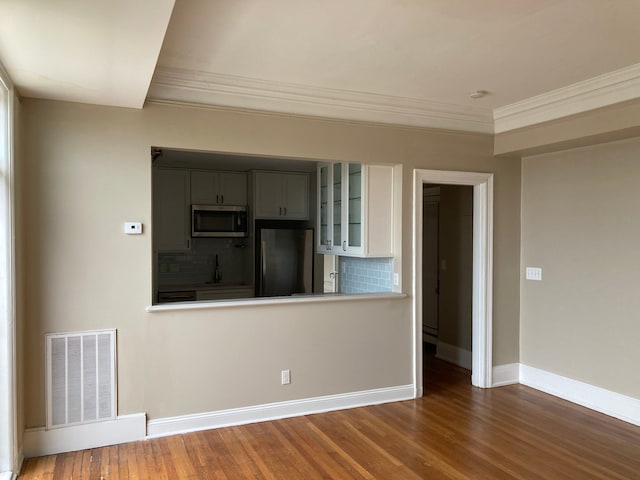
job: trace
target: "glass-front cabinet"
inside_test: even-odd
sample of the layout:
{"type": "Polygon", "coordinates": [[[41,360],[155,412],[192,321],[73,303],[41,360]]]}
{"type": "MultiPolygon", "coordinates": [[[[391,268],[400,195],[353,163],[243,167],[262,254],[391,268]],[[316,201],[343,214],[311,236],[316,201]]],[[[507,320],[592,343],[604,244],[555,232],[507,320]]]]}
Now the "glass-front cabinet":
{"type": "Polygon", "coordinates": [[[331,238],[329,222],[330,201],[329,188],[330,168],[330,164],[319,164],[317,177],[318,181],[318,207],[319,209],[317,217],[318,218],[317,251],[323,253],[331,249],[331,238]]]}
{"type": "Polygon", "coordinates": [[[318,165],[318,234],[317,253],[353,256],[392,256],[393,226],[392,222],[393,202],[393,166],[372,166],[355,163],[337,163],[323,163],[318,165]],[[375,185],[375,191],[368,190],[370,185],[375,185]]]}
{"type": "Polygon", "coordinates": [[[331,244],[332,248],[339,247],[342,243],[343,235],[342,231],[343,213],[343,204],[342,200],[343,196],[343,167],[347,164],[337,163],[332,164],[332,189],[333,199],[332,203],[333,211],[332,216],[333,220],[332,229],[332,240],[331,244]]]}
{"type": "Polygon", "coordinates": [[[341,248],[342,246],[344,207],[342,200],[344,196],[343,168],[345,164],[341,163],[324,163],[318,165],[318,195],[319,199],[318,228],[319,232],[317,250],[320,253],[331,253],[341,248]]]}
{"type": "Polygon", "coordinates": [[[358,251],[362,248],[362,220],[364,213],[362,207],[362,197],[363,185],[362,165],[351,163],[347,165],[348,181],[348,234],[345,241],[346,249],[358,251]]]}

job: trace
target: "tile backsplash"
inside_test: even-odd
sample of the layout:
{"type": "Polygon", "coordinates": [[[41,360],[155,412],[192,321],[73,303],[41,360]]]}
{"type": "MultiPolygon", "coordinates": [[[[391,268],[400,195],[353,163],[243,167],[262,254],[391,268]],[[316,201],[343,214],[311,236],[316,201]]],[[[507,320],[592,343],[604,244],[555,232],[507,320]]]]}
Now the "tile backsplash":
{"type": "Polygon", "coordinates": [[[158,253],[158,286],[177,285],[189,285],[207,283],[213,280],[215,264],[215,255],[218,255],[219,269],[222,279],[220,283],[245,284],[250,282],[252,266],[248,239],[226,238],[192,238],[191,251],[184,253],[158,253]]]}
{"type": "Polygon", "coordinates": [[[339,269],[340,273],[339,289],[340,293],[367,293],[388,292],[392,292],[393,258],[370,258],[340,257],[339,261],[340,265],[339,269]]]}

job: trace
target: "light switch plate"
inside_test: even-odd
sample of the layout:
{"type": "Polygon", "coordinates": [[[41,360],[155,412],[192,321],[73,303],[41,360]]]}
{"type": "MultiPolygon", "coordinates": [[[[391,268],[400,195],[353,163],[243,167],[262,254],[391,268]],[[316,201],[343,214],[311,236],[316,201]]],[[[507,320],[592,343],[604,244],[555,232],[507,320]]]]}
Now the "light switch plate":
{"type": "Polygon", "coordinates": [[[542,281],[542,268],[538,267],[526,267],[525,278],[528,280],[542,281]]]}
{"type": "Polygon", "coordinates": [[[124,233],[126,234],[137,235],[142,234],[142,223],[140,222],[125,222],[124,227],[124,233]]]}

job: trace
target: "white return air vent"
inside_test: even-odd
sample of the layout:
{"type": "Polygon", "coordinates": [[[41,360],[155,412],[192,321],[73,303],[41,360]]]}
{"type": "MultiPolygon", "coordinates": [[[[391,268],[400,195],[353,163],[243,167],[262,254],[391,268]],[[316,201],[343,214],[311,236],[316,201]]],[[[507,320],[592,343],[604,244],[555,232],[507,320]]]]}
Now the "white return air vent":
{"type": "Polygon", "coordinates": [[[94,331],[78,332],[46,335],[46,396],[47,400],[46,429],[79,424],[116,419],[116,398],[115,329],[94,331]]]}

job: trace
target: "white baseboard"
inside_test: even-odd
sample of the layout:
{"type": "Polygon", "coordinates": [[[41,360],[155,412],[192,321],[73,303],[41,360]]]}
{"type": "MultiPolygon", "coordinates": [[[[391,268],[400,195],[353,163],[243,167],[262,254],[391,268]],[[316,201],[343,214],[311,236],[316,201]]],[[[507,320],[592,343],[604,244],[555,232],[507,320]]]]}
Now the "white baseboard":
{"type": "Polygon", "coordinates": [[[24,456],[28,458],[59,453],[100,447],[110,445],[140,440],[144,439],[146,434],[146,414],[133,414],[117,417],[116,420],[63,427],[46,430],[44,427],[27,429],[24,434],[24,456]]]}
{"type": "Polygon", "coordinates": [[[18,475],[17,473],[9,472],[0,472],[0,480],[16,480],[18,475]]]}
{"type": "Polygon", "coordinates": [[[189,415],[158,419],[149,421],[147,426],[148,438],[158,437],[229,426],[245,424],[337,410],[411,399],[414,399],[414,385],[409,385],[386,388],[282,402],[189,415]]]}
{"type": "Polygon", "coordinates": [[[519,375],[522,384],[564,399],[591,409],[636,425],[640,426],[640,400],[582,382],[558,375],[526,365],[520,364],[519,375]]]}
{"type": "Polygon", "coordinates": [[[472,354],[470,350],[466,350],[456,346],[440,341],[438,341],[436,348],[436,358],[438,358],[454,364],[466,369],[471,370],[472,366],[472,354]]]}
{"type": "Polygon", "coordinates": [[[520,363],[512,363],[510,364],[499,365],[492,368],[492,387],[497,387],[515,384],[519,384],[519,373],[520,363]]]}

